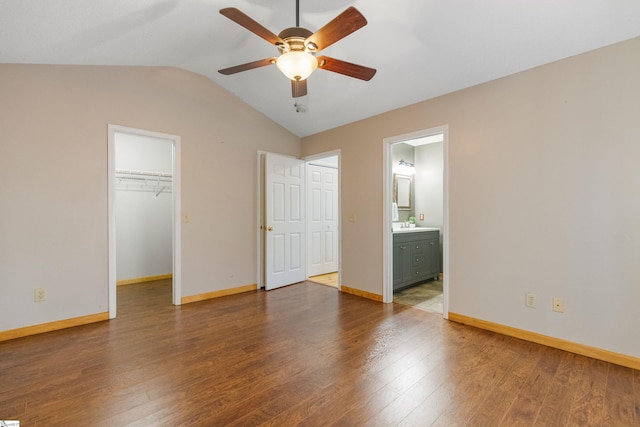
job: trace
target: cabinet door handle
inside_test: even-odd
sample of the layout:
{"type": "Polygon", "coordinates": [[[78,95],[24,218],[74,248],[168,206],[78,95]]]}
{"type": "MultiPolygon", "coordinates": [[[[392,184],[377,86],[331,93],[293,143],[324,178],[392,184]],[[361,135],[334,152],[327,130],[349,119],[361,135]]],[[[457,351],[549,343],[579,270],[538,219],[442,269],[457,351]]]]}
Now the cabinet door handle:
{"type": "Polygon", "coordinates": [[[403,250],[407,248],[405,246],[401,246],[400,249],[403,250]]]}
{"type": "Polygon", "coordinates": [[[434,242],[430,242],[430,244],[432,247],[435,243],[434,242]]]}

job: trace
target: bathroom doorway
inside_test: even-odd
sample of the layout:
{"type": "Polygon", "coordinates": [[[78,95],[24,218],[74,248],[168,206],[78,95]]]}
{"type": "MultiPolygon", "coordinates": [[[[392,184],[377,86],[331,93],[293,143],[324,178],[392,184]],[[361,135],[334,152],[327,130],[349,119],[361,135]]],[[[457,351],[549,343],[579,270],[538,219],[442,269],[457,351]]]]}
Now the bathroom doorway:
{"type": "Polygon", "coordinates": [[[446,167],[448,147],[447,142],[447,128],[445,126],[384,139],[385,163],[385,240],[385,266],[384,301],[411,305],[421,309],[446,315],[448,311],[447,244],[448,237],[447,218],[447,180],[446,167]]]}
{"type": "Polygon", "coordinates": [[[109,306],[110,318],[116,317],[117,297],[117,286],[152,282],[164,286],[170,286],[172,291],[171,302],[176,305],[180,304],[180,266],[179,177],[179,137],[147,131],[110,125],[108,149],[109,193],[109,306]]]}

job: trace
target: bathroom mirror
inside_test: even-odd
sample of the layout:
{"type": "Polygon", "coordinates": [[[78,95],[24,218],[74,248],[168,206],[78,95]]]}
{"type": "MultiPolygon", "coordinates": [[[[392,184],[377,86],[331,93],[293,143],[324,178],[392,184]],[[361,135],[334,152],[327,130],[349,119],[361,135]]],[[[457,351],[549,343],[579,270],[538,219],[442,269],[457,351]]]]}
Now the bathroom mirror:
{"type": "Polygon", "coordinates": [[[412,210],[411,201],[411,185],[412,177],[410,176],[394,173],[394,202],[396,202],[399,210],[412,210]]]}

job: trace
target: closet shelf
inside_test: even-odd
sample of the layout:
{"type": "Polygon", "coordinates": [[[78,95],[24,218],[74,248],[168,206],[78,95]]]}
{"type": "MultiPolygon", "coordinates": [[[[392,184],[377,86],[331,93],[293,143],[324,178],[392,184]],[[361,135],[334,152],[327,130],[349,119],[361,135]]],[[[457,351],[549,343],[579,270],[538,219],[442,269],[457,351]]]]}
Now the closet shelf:
{"type": "Polygon", "coordinates": [[[122,170],[115,170],[116,182],[116,190],[123,190],[147,191],[156,193],[156,198],[160,193],[165,192],[170,193],[172,189],[172,174],[142,171],[122,170]]]}

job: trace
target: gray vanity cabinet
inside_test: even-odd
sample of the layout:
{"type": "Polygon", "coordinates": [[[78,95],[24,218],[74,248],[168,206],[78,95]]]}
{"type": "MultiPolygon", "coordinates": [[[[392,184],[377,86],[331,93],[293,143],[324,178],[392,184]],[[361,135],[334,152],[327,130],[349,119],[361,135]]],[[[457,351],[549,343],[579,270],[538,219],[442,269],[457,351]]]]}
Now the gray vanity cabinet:
{"type": "Polygon", "coordinates": [[[421,231],[398,233],[393,233],[393,287],[394,291],[403,289],[431,278],[438,278],[440,271],[439,230],[430,230],[428,231],[421,231]]]}

